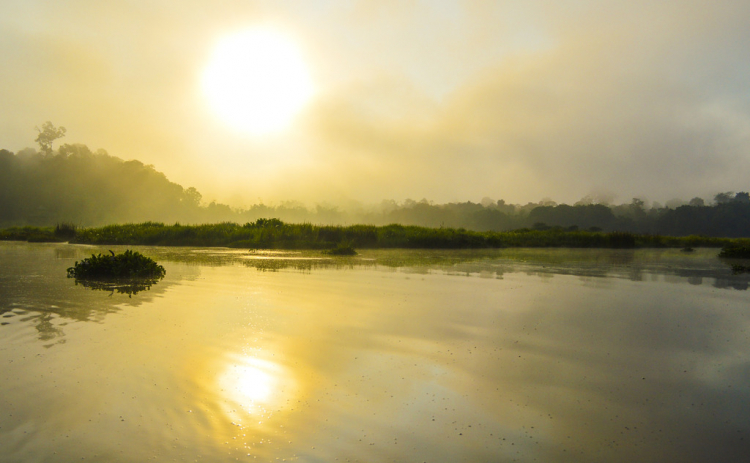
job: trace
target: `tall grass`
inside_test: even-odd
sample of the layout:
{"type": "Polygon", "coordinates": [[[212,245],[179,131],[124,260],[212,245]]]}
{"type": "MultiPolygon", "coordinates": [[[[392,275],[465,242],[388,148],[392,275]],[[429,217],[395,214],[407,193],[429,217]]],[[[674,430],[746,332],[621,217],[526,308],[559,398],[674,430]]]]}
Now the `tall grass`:
{"type": "MultiPolygon", "coordinates": [[[[341,226],[319,226],[308,223],[290,224],[277,219],[259,219],[242,225],[229,222],[198,225],[165,224],[156,222],[134,223],[91,228],[65,227],[65,233],[74,233],[71,242],[104,245],[214,246],[263,249],[333,249],[341,243],[347,243],[354,248],[403,248],[448,249],[527,247],[618,248],[659,247],[722,247],[732,243],[750,243],[747,239],[716,238],[701,236],[676,237],[656,235],[645,235],[622,232],[607,232],[556,228],[544,229],[522,229],[505,232],[480,232],[457,228],[431,228],[394,224],[383,226],[363,225],[341,226]]],[[[56,238],[54,230],[26,227],[0,231],[0,239],[28,239],[37,232],[56,238]]]]}

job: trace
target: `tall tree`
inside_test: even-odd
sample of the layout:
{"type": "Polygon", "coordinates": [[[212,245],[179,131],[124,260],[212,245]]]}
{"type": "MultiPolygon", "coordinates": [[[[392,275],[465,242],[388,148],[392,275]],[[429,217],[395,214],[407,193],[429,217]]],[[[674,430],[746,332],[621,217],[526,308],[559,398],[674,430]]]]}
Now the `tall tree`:
{"type": "Polygon", "coordinates": [[[42,126],[42,128],[36,127],[35,128],[39,133],[35,140],[39,145],[42,152],[47,155],[52,154],[52,145],[54,141],[65,136],[66,131],[66,127],[55,127],[50,121],[46,121],[42,126]]]}

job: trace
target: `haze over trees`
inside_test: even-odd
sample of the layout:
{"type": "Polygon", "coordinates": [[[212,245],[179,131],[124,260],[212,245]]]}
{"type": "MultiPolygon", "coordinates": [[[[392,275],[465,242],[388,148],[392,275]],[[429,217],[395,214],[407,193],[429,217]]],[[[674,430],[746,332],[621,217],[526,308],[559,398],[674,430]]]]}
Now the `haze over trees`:
{"type": "Polygon", "coordinates": [[[519,206],[486,198],[480,203],[471,202],[435,204],[427,200],[385,201],[378,205],[349,207],[345,210],[336,206],[320,205],[309,208],[301,203],[289,201],[274,206],[257,204],[243,210],[215,202],[203,203],[201,194],[193,187],[186,188],[169,180],[153,167],[136,160],[125,161],[102,150],[92,151],[83,144],[63,144],[55,151],[52,143],[65,135],[65,129],[46,122],[38,132],[39,150],[28,148],[15,153],[0,149],[0,228],[28,225],[42,226],[69,223],[84,227],[120,223],[156,222],[175,223],[253,222],[260,218],[278,218],[286,222],[322,224],[361,224],[382,225],[394,223],[432,227],[461,228],[480,231],[502,231],[523,228],[546,229],[556,227],[571,229],[632,232],[681,236],[694,234],[730,237],[750,237],[750,195],[746,192],[723,192],[716,195],[710,204],[697,197],[688,201],[672,200],[665,206],[654,203],[649,208],[643,200],[635,198],[629,203],[617,205],[597,203],[588,197],[573,205],[556,204],[551,199],[519,206]]]}

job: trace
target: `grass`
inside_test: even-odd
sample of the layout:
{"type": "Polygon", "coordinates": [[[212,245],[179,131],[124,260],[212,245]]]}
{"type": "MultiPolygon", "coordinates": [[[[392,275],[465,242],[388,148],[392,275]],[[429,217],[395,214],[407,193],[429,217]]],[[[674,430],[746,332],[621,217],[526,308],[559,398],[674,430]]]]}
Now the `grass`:
{"type": "Polygon", "coordinates": [[[56,225],[53,231],[53,235],[57,238],[67,240],[73,239],[76,235],[77,225],[70,223],[63,222],[56,225]]]}
{"type": "Polygon", "coordinates": [[[73,239],[76,235],[77,228],[74,224],[66,223],[59,223],[54,227],[34,227],[30,226],[20,227],[12,227],[0,231],[0,240],[9,240],[35,242],[64,242],[73,239]]]}
{"type": "Polygon", "coordinates": [[[750,258],[750,243],[736,242],[725,246],[720,253],[718,257],[731,258],[750,258]]]}
{"type": "Polygon", "coordinates": [[[254,249],[308,249],[342,253],[341,243],[347,243],[351,249],[401,248],[424,249],[455,249],[533,247],[608,248],[651,248],[668,247],[672,248],[703,247],[750,246],[750,240],[696,236],[677,237],[669,236],[556,228],[544,229],[524,229],[502,232],[480,232],[457,228],[431,228],[393,224],[385,226],[362,225],[340,226],[318,226],[307,223],[289,224],[276,219],[260,219],[243,225],[229,222],[198,225],[166,225],[158,222],[112,225],[94,228],[81,228],[61,223],[56,228],[18,227],[0,230],[0,239],[29,241],[47,238],[52,241],[65,239],[73,243],[107,245],[220,246],[254,249]]]}
{"type": "Polygon", "coordinates": [[[89,258],[75,262],[74,266],[67,269],[68,277],[79,279],[102,280],[161,279],[165,274],[165,269],[153,260],[135,251],[127,250],[121,254],[116,254],[110,250],[111,255],[93,255],[89,258]]]}
{"type": "Polygon", "coordinates": [[[28,241],[29,242],[62,242],[64,240],[55,236],[53,227],[36,227],[26,226],[24,227],[13,227],[2,230],[0,230],[0,240],[28,241]]]}

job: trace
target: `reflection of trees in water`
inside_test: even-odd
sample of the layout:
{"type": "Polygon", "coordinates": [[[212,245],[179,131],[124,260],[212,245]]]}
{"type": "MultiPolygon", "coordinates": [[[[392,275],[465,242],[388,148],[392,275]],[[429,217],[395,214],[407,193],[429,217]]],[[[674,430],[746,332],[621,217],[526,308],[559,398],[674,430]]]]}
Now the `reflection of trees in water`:
{"type": "Polygon", "coordinates": [[[74,284],[80,285],[88,289],[106,291],[110,292],[110,296],[116,292],[119,294],[127,294],[129,297],[140,292],[150,290],[152,285],[156,284],[160,279],[147,279],[123,281],[111,280],[113,281],[99,281],[80,279],[76,279],[74,284]]]}
{"type": "Polygon", "coordinates": [[[521,273],[542,277],[569,275],[589,279],[621,278],[636,281],[669,276],[681,278],[690,285],[709,284],[719,289],[747,290],[750,285],[750,273],[733,274],[731,265],[715,258],[715,251],[701,250],[688,254],[672,250],[522,249],[432,251],[412,250],[365,250],[356,257],[328,257],[314,251],[243,251],[214,248],[198,249],[140,248],[159,261],[181,263],[179,276],[170,275],[156,286],[151,282],[124,284],[76,282],[84,288],[78,288],[67,278],[65,270],[75,259],[97,252],[98,248],[62,244],[50,245],[19,243],[2,243],[0,249],[0,326],[18,320],[34,323],[43,341],[61,340],[64,334],[57,319],[80,321],[101,321],[109,313],[150,301],[178,281],[196,278],[202,266],[240,265],[264,272],[287,270],[310,272],[322,269],[377,269],[419,274],[434,272],[459,275],[470,275],[502,279],[504,274],[521,273]],[[103,291],[110,293],[104,298],[103,291]]]}
{"type": "Polygon", "coordinates": [[[63,339],[64,333],[59,326],[64,324],[55,323],[60,317],[56,313],[31,311],[16,307],[5,308],[2,314],[3,320],[0,325],[9,325],[15,317],[19,317],[18,320],[22,323],[32,323],[37,331],[39,340],[45,342],[50,342],[49,344],[45,344],[44,347],[51,347],[56,344],[61,344],[66,341],[63,339]]]}
{"type": "Polygon", "coordinates": [[[412,274],[426,274],[432,272],[443,272],[455,275],[475,275],[498,278],[510,273],[523,273],[546,278],[555,275],[568,275],[586,278],[621,278],[637,282],[659,277],[677,277],[692,285],[711,284],[716,288],[746,290],[750,281],[750,275],[733,272],[731,266],[715,258],[715,250],[700,250],[689,254],[673,249],[622,250],[566,249],[549,249],[451,250],[363,250],[360,256],[341,258],[324,257],[313,251],[230,251],[218,249],[183,252],[174,252],[165,259],[215,266],[240,264],[264,272],[287,270],[310,272],[321,269],[386,268],[412,274]]]}
{"type": "Polygon", "coordinates": [[[743,279],[737,278],[734,279],[726,278],[717,279],[715,281],[713,286],[720,289],[726,289],[730,288],[738,290],[747,290],[749,285],[747,279],[743,279]]]}
{"type": "Polygon", "coordinates": [[[55,248],[55,257],[58,259],[75,259],[78,255],[78,248],[72,247],[62,247],[58,248],[55,248]]]}
{"type": "Polygon", "coordinates": [[[65,342],[65,340],[61,339],[64,335],[63,331],[52,323],[54,316],[50,313],[44,313],[37,315],[35,327],[39,333],[39,340],[45,342],[52,341],[58,338],[58,342],[45,345],[45,347],[51,347],[52,345],[65,342]]]}

